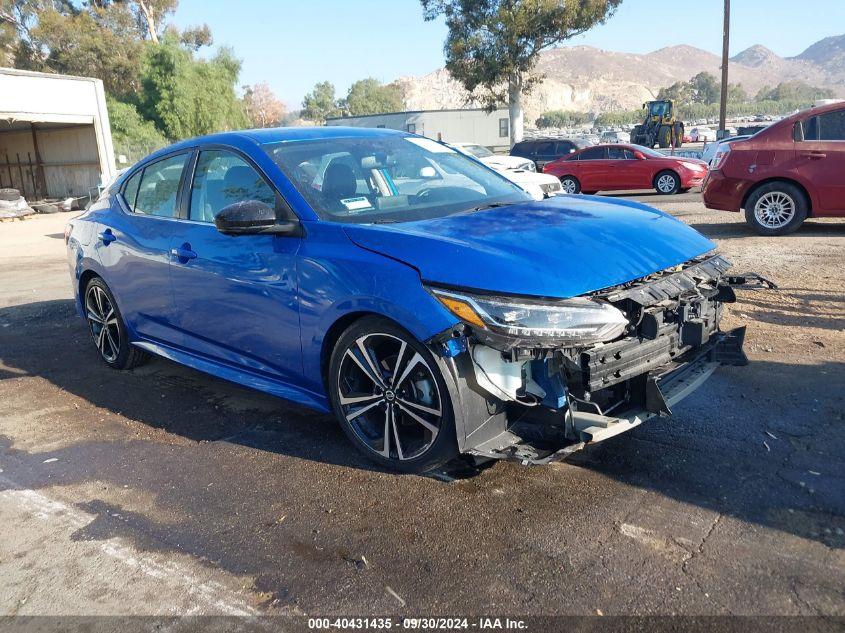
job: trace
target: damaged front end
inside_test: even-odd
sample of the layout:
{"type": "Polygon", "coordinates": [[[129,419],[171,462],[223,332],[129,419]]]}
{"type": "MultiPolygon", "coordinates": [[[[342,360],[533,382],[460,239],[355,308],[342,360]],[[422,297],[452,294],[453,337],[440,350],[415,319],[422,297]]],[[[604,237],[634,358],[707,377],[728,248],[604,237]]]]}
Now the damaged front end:
{"type": "Polygon", "coordinates": [[[652,417],[670,415],[674,405],[702,384],[719,365],[747,365],[743,349],[744,327],[726,333],[718,329],[724,303],[735,302],[734,285],[768,281],[750,274],[734,277],[725,275],[731,264],[720,255],[708,255],[647,277],[569,301],[507,298],[436,287],[429,290],[463,322],[428,342],[440,353],[444,371],[455,383],[450,389],[456,415],[459,446],[463,452],[482,458],[512,459],[535,464],[558,460],[589,443],[601,441],[630,429],[652,417]]]}

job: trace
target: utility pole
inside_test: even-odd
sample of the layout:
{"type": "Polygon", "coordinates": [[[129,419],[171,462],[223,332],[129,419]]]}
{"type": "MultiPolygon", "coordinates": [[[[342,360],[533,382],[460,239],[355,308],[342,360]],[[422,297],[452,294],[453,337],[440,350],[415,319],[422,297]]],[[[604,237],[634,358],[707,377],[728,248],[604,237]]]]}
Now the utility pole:
{"type": "Polygon", "coordinates": [[[728,82],[729,50],[730,8],[730,0],[724,0],[723,44],[722,49],[721,83],[720,104],[719,127],[717,134],[717,138],[723,138],[727,136],[726,129],[728,82]]]}

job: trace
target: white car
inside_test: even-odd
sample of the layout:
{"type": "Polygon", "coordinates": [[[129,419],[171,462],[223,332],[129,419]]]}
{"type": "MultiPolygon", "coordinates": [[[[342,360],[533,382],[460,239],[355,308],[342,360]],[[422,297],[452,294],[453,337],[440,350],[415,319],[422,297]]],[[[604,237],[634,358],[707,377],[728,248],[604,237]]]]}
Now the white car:
{"type": "Polygon", "coordinates": [[[476,144],[465,143],[448,144],[458,151],[476,159],[498,172],[519,186],[536,200],[538,200],[562,193],[561,182],[555,177],[547,174],[537,173],[534,162],[520,157],[494,154],[484,147],[476,144]],[[506,165],[516,165],[514,168],[506,165]]]}
{"type": "Polygon", "coordinates": [[[703,142],[716,141],[716,132],[710,128],[702,127],[696,127],[691,130],[689,135],[692,143],[703,142]]]}
{"type": "Polygon", "coordinates": [[[478,144],[472,143],[450,143],[449,145],[455,149],[465,154],[477,159],[486,165],[498,171],[505,170],[512,170],[516,169],[530,171],[535,171],[536,167],[533,161],[525,158],[515,156],[495,154],[487,148],[478,144]]]}
{"type": "Polygon", "coordinates": [[[505,170],[495,169],[501,174],[519,186],[528,193],[536,200],[538,200],[563,193],[560,181],[553,175],[524,170],[505,170]]]}

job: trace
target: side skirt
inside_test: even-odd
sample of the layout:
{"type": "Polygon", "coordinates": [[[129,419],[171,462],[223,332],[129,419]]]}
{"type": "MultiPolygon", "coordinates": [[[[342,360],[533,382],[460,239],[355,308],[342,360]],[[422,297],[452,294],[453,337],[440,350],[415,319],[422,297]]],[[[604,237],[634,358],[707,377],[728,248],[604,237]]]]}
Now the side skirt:
{"type": "Polygon", "coordinates": [[[145,340],[136,340],[131,343],[143,350],[216,377],[272,395],[315,410],[326,413],[330,412],[329,404],[326,397],[265,376],[234,367],[156,342],[145,340]]]}

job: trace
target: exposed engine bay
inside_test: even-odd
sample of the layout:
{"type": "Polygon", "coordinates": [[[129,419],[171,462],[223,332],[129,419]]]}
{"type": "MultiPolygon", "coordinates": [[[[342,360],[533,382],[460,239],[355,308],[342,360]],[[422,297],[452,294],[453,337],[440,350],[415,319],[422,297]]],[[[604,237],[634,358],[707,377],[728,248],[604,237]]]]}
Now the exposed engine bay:
{"type": "Polygon", "coordinates": [[[454,365],[453,369],[483,401],[468,403],[464,451],[481,457],[517,459],[526,463],[543,463],[561,458],[591,442],[599,441],[633,428],[650,417],[671,414],[671,406],[700,386],[719,365],[747,365],[743,349],[744,327],[726,333],[718,329],[724,304],[736,301],[734,287],[752,282],[774,286],[770,281],[753,274],[730,278],[726,273],[731,265],[723,256],[710,254],[632,282],[592,293],[587,298],[592,302],[617,309],[625,317],[614,340],[584,344],[543,345],[529,337],[520,338],[468,324],[444,334],[433,342],[454,365]]]}

